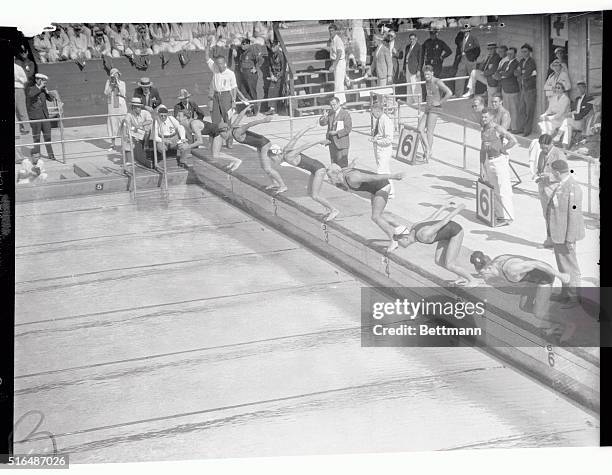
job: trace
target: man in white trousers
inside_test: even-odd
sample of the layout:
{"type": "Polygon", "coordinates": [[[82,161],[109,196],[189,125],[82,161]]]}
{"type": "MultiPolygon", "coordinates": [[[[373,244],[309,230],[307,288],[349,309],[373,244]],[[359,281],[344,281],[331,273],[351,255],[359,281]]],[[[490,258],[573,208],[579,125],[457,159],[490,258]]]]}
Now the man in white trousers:
{"type": "MultiPolygon", "coordinates": [[[[391,174],[390,165],[392,153],[392,147],[394,131],[394,126],[390,117],[385,114],[382,104],[376,103],[372,106],[371,113],[374,119],[374,126],[372,130],[372,136],[370,140],[373,144],[378,174],[391,174]]],[[[391,182],[391,191],[389,197],[393,196],[394,192],[393,184],[391,182]]]]}
{"type": "Polygon", "coordinates": [[[346,65],[346,59],[345,46],[338,33],[338,29],[335,24],[331,24],[328,29],[330,34],[330,59],[332,60],[332,64],[329,69],[329,72],[334,74],[334,88],[335,96],[340,100],[340,104],[344,104],[346,101],[345,93],[341,92],[345,90],[346,65]]]}
{"type": "Polygon", "coordinates": [[[513,194],[510,178],[509,160],[506,151],[517,144],[516,138],[505,129],[494,122],[494,113],[491,109],[485,108],[482,113],[481,148],[481,156],[485,180],[494,188],[495,198],[495,213],[497,225],[510,225],[514,219],[513,194]]]}

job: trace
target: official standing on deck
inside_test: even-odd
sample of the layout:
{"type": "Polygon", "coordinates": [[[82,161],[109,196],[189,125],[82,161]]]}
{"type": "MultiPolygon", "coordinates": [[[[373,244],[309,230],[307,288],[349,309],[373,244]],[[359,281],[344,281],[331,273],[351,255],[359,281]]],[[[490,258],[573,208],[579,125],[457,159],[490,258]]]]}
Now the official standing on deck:
{"type": "Polygon", "coordinates": [[[331,109],[327,111],[320,117],[319,122],[320,126],[327,126],[327,132],[326,137],[330,142],[329,147],[331,162],[336,164],[343,168],[348,167],[348,156],[350,144],[349,135],[352,129],[352,120],[349,112],[348,112],[341,107],[340,99],[334,96],[330,101],[330,105],[331,109]]]}
{"type": "MultiPolygon", "coordinates": [[[[55,96],[51,95],[47,89],[48,76],[40,73],[35,73],[35,85],[29,87],[27,93],[27,110],[30,120],[49,119],[49,112],[47,106],[47,101],[53,101],[55,96]]],[[[51,123],[48,121],[41,122],[32,122],[31,125],[33,138],[35,145],[32,151],[32,155],[37,155],[41,152],[39,144],[41,131],[42,132],[44,141],[51,142],[51,123]]],[[[46,144],[48,159],[55,160],[53,149],[51,144],[46,144]]]]}

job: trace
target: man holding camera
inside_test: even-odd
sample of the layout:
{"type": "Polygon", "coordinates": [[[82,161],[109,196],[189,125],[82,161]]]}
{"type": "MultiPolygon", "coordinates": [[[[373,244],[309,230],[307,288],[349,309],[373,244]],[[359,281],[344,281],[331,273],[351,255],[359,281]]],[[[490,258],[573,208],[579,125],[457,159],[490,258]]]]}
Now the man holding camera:
{"type": "MultiPolygon", "coordinates": [[[[113,137],[120,135],[121,123],[127,113],[126,96],[126,86],[125,82],[119,79],[121,74],[117,68],[111,68],[109,78],[106,82],[104,92],[107,98],[108,113],[107,124],[108,136],[113,137]]],[[[116,138],[111,138],[111,147],[108,151],[113,151],[116,145],[116,138]]]]}
{"type": "MultiPolygon", "coordinates": [[[[53,101],[56,97],[50,93],[47,88],[48,76],[40,73],[35,73],[35,84],[29,87],[27,93],[27,109],[30,120],[34,121],[42,119],[49,119],[49,114],[47,106],[47,101],[53,101]]],[[[32,151],[32,155],[40,155],[40,135],[42,131],[44,142],[51,142],[51,123],[48,121],[41,122],[32,122],[31,124],[33,139],[36,144],[32,151]]],[[[49,159],[55,160],[53,149],[50,143],[46,143],[47,154],[49,159]]]]}

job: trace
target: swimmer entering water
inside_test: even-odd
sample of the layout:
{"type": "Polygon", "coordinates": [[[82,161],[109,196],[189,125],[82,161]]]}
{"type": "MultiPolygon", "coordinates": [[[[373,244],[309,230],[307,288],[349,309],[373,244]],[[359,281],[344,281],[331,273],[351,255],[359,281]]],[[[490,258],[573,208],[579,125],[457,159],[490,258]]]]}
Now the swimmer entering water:
{"type": "MultiPolygon", "coordinates": [[[[237,115],[233,116],[230,120],[231,135],[236,142],[247,145],[256,149],[258,153],[260,164],[265,173],[269,176],[273,183],[265,188],[268,190],[274,190],[275,194],[281,193],[288,190],[279,172],[272,167],[271,160],[268,154],[271,144],[270,140],[262,135],[253,132],[249,129],[257,125],[271,122],[272,118],[269,116],[263,119],[255,120],[243,125],[239,124],[253,106],[249,105],[237,115]]],[[[238,160],[237,164],[233,165],[230,169],[232,171],[236,170],[243,161],[238,160]]]]}
{"type": "Polygon", "coordinates": [[[323,221],[331,221],[339,214],[339,210],[333,207],[327,200],[320,196],[320,190],[326,174],[326,168],[324,163],[301,154],[306,150],[316,145],[328,145],[330,142],[326,139],[313,142],[297,146],[296,145],[300,138],[308,131],[318,127],[318,123],[304,129],[291,138],[284,148],[277,145],[272,145],[268,152],[268,156],[277,164],[284,162],[307,171],[310,173],[309,186],[309,193],[311,198],[325,207],[327,211],[323,221]]]}
{"type": "Polygon", "coordinates": [[[395,230],[393,238],[395,245],[393,249],[397,248],[398,242],[403,248],[415,242],[427,244],[438,243],[435,255],[435,263],[462,277],[454,282],[457,285],[474,286],[476,282],[468,271],[456,263],[462,245],[464,233],[461,225],[451,220],[465,208],[464,204],[457,206],[454,210],[450,211],[455,205],[451,202],[438,210],[425,220],[413,224],[410,230],[405,226],[398,226],[395,230]],[[445,213],[445,217],[438,219],[445,213]]]}
{"type": "Polygon", "coordinates": [[[338,165],[332,164],[326,171],[331,183],[344,189],[359,192],[364,192],[369,195],[371,202],[371,219],[386,233],[390,240],[388,251],[390,251],[397,247],[393,237],[395,228],[392,223],[383,216],[384,210],[388,202],[391,185],[389,180],[401,180],[405,176],[401,173],[389,174],[378,174],[368,171],[355,168],[345,168],[341,169],[338,165]]]}

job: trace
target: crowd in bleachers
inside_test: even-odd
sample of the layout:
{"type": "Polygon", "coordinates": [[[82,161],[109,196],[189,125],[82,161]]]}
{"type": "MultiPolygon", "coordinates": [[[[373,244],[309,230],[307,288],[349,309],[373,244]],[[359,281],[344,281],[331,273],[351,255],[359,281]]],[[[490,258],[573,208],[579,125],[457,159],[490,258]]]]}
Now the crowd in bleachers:
{"type": "Polygon", "coordinates": [[[72,60],[81,61],[109,56],[113,57],[166,53],[177,53],[183,51],[203,50],[209,45],[225,46],[238,45],[245,39],[259,37],[272,40],[273,34],[271,22],[200,22],[198,23],[107,23],[55,24],[55,31],[46,31],[34,38],[33,45],[40,62],[52,62],[72,60]]]}

